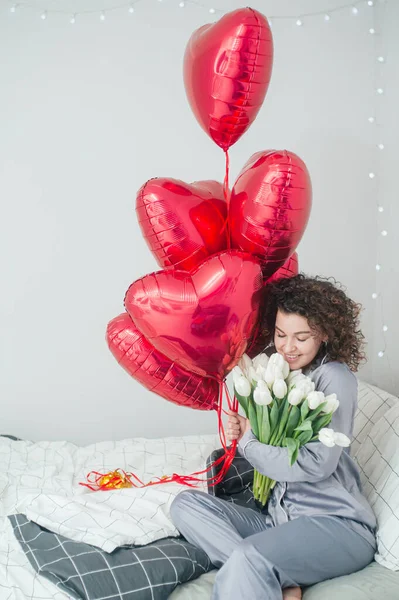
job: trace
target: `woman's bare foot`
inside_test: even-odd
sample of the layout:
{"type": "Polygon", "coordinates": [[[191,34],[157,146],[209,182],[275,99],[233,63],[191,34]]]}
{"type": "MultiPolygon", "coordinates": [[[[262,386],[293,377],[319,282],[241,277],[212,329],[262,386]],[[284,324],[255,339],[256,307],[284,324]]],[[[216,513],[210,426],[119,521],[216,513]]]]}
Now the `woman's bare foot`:
{"type": "Polygon", "coordinates": [[[302,596],[302,591],[300,587],[289,587],[291,588],[287,588],[283,589],[283,600],[301,600],[302,596]]]}

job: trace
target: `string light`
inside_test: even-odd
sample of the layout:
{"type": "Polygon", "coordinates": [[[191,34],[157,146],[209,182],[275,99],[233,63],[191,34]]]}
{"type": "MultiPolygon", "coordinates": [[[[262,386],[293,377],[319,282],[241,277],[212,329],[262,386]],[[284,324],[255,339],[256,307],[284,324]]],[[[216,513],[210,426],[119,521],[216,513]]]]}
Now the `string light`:
{"type": "MultiPolygon", "coordinates": [[[[372,7],[376,3],[371,0],[358,0],[355,2],[350,2],[330,9],[328,13],[322,10],[310,12],[305,14],[300,18],[294,15],[270,15],[269,23],[271,26],[271,20],[292,20],[299,27],[305,24],[303,17],[323,17],[325,22],[330,22],[332,14],[350,10],[350,13],[355,16],[359,14],[359,10],[358,6],[366,3],[372,7]]],[[[199,0],[181,0],[177,5],[183,9],[186,5],[190,4],[208,11],[212,15],[216,13],[224,14],[230,10],[230,8],[224,9],[212,7],[211,8],[199,0]]],[[[135,0],[133,1],[122,3],[106,9],[106,12],[117,11],[123,9],[127,10],[131,15],[134,11],[133,6],[140,2],[144,2],[144,0],[135,0]]],[[[97,9],[91,9],[87,10],[82,10],[74,14],[75,21],[78,15],[100,14],[100,20],[105,22],[105,12],[97,9]]],[[[45,10],[42,14],[46,16],[41,18],[47,18],[47,14],[54,13],[63,15],[67,15],[67,18],[71,19],[69,11],[59,9],[52,3],[51,8],[45,10]]],[[[10,12],[15,12],[17,7],[19,8],[38,10],[32,0],[26,0],[23,5],[19,4],[14,5],[10,8],[10,12]]],[[[373,34],[376,32],[373,26],[368,31],[373,34]]],[[[161,2],[164,0],[157,0],[161,2]]]]}
{"type": "Polygon", "coordinates": [[[17,9],[17,5],[14,5],[10,7],[10,11],[11,13],[15,13],[17,9]]]}
{"type": "Polygon", "coordinates": [[[41,19],[44,20],[46,20],[47,16],[47,12],[45,10],[41,15],[41,19]]]}
{"type": "Polygon", "coordinates": [[[70,23],[73,24],[75,24],[76,20],[76,16],[77,15],[73,14],[70,19],[70,23]]]}
{"type": "MultiPolygon", "coordinates": [[[[381,35],[375,35],[377,30],[380,31],[380,23],[377,19],[380,15],[381,8],[376,7],[376,2],[372,0],[368,0],[366,4],[372,8],[372,17],[373,21],[368,31],[373,37],[374,60],[373,69],[374,103],[374,108],[372,116],[369,120],[370,123],[376,123],[376,126],[371,129],[373,133],[374,153],[376,164],[375,168],[369,173],[369,177],[376,180],[374,191],[374,195],[379,216],[377,223],[376,235],[380,234],[384,238],[389,234],[380,221],[383,217],[384,213],[384,208],[379,200],[379,170],[380,162],[379,152],[385,149],[384,141],[380,138],[376,139],[377,135],[380,136],[382,127],[380,115],[381,107],[377,97],[385,93],[384,87],[382,84],[382,69],[385,62],[385,58],[384,54],[379,47],[382,39],[381,35]]],[[[379,359],[385,359],[392,378],[392,385],[394,386],[392,371],[387,350],[386,334],[388,329],[384,315],[384,296],[382,288],[381,273],[383,270],[383,266],[379,260],[381,252],[377,236],[377,254],[378,258],[375,263],[376,290],[372,294],[372,299],[377,302],[375,310],[375,319],[380,317],[381,321],[380,329],[382,340],[376,339],[376,343],[380,345],[377,355],[379,359]]]]}

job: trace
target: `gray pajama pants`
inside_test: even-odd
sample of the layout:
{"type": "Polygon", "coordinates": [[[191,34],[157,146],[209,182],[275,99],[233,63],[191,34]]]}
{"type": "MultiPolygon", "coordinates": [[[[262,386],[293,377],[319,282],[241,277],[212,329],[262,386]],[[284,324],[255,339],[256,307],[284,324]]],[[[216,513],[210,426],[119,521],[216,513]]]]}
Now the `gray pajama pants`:
{"type": "Polygon", "coordinates": [[[352,573],[365,567],[373,560],[375,548],[360,535],[350,528],[343,519],[331,516],[301,517],[275,527],[271,525],[267,514],[258,513],[254,510],[233,504],[202,492],[188,490],[179,494],[171,505],[171,514],[174,524],[187,540],[207,553],[212,563],[220,569],[216,577],[212,600],[282,600],[282,588],[297,586],[308,586],[324,580],[352,573]]]}

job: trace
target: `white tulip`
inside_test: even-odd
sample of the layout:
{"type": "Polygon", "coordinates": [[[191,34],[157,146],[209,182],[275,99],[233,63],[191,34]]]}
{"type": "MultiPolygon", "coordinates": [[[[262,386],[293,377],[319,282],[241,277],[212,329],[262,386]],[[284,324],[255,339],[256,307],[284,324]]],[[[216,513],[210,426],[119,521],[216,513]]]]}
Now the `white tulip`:
{"type": "Polygon", "coordinates": [[[336,411],[339,406],[339,399],[338,401],[337,396],[334,392],[333,394],[327,395],[323,401],[327,402],[327,406],[323,409],[322,413],[332,413],[336,411]]]}
{"type": "Polygon", "coordinates": [[[349,447],[351,442],[349,438],[344,434],[343,433],[335,432],[334,434],[334,438],[335,444],[341,447],[349,447]]]}
{"type": "Polygon", "coordinates": [[[335,444],[335,432],[331,429],[326,428],[322,428],[319,432],[318,438],[320,442],[329,447],[333,447],[335,444]]]}
{"type": "Polygon", "coordinates": [[[273,399],[270,392],[268,387],[265,381],[261,380],[260,379],[254,391],[253,397],[255,403],[262,406],[266,406],[270,404],[273,399]]]}
{"type": "Polygon", "coordinates": [[[287,381],[288,384],[291,384],[292,380],[296,378],[297,376],[302,375],[305,377],[302,373],[302,369],[296,369],[298,370],[293,370],[289,373],[287,381]]]}
{"type": "Polygon", "coordinates": [[[299,404],[304,397],[304,396],[303,392],[299,389],[294,388],[289,392],[288,397],[288,401],[291,405],[295,406],[299,404]]]}
{"type": "Polygon", "coordinates": [[[324,400],[325,396],[324,396],[323,392],[312,391],[307,395],[308,405],[311,410],[313,410],[317,408],[324,400]]]}
{"type": "Polygon", "coordinates": [[[260,379],[264,380],[264,378],[266,371],[266,367],[259,365],[256,369],[256,373],[260,379]]]}
{"type": "Polygon", "coordinates": [[[273,392],[275,396],[279,399],[280,399],[284,398],[287,393],[287,386],[284,380],[279,378],[274,381],[273,388],[273,392]]]}
{"type": "Polygon", "coordinates": [[[306,378],[302,379],[296,383],[296,388],[301,389],[303,392],[305,397],[309,394],[315,390],[315,385],[313,381],[308,377],[304,377],[306,378]]]}
{"type": "Polygon", "coordinates": [[[290,371],[289,376],[288,374],[287,382],[290,387],[296,383],[298,381],[303,380],[306,376],[303,374],[301,369],[296,370],[290,371]]]}
{"type": "Polygon", "coordinates": [[[247,377],[251,382],[254,381],[258,381],[259,379],[254,367],[252,365],[247,371],[247,377]]]}
{"type": "Polygon", "coordinates": [[[269,359],[269,363],[272,362],[272,364],[280,369],[282,373],[282,378],[285,379],[288,377],[290,369],[289,370],[289,365],[284,359],[282,355],[278,353],[274,353],[269,359]]]}
{"type": "Polygon", "coordinates": [[[290,368],[288,362],[284,360],[283,371],[284,379],[285,379],[289,376],[290,368]]]}
{"type": "Polygon", "coordinates": [[[264,379],[267,384],[271,389],[276,378],[275,375],[275,369],[273,365],[269,361],[268,365],[266,368],[264,375],[264,379]]]}
{"type": "Polygon", "coordinates": [[[248,376],[249,369],[253,366],[252,360],[250,358],[246,353],[244,353],[241,358],[238,364],[238,365],[242,370],[243,371],[245,376],[248,376]]]}
{"type": "Polygon", "coordinates": [[[262,366],[265,370],[268,364],[269,360],[268,356],[264,353],[262,353],[258,355],[253,359],[253,365],[256,369],[260,366],[262,366]]]}
{"type": "Polygon", "coordinates": [[[244,376],[244,374],[242,370],[239,366],[236,366],[232,369],[233,383],[234,381],[234,385],[239,378],[239,377],[244,376]]]}
{"type": "Polygon", "coordinates": [[[350,444],[350,439],[344,434],[339,432],[335,432],[332,428],[322,428],[319,433],[319,441],[325,445],[332,448],[335,444],[341,447],[348,447],[350,444]]]}
{"type": "Polygon", "coordinates": [[[251,385],[247,378],[243,375],[238,378],[238,379],[234,386],[237,393],[238,394],[243,397],[249,397],[251,393],[251,385]]]}
{"type": "Polygon", "coordinates": [[[274,365],[276,361],[278,361],[280,356],[282,356],[278,353],[274,353],[270,356],[269,361],[269,363],[273,365],[274,365]]]}

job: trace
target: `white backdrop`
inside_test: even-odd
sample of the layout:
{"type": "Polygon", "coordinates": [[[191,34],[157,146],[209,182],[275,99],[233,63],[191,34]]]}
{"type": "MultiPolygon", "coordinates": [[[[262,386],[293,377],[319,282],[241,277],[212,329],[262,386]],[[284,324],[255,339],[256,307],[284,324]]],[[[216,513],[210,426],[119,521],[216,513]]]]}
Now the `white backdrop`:
{"type": "MultiPolygon", "coordinates": [[[[32,439],[68,439],[79,443],[135,436],[155,436],[216,431],[216,415],[177,407],[143,389],[118,366],[103,340],[107,322],[122,311],[124,292],[133,280],[158,268],[142,237],[134,212],[135,191],[150,177],[169,176],[189,181],[224,178],[224,156],[198,126],[186,100],[182,77],[182,58],[188,38],[196,28],[218,16],[190,3],[182,10],[176,1],[141,0],[131,16],[126,8],[107,13],[103,23],[97,15],[81,15],[73,26],[66,15],[49,14],[46,20],[39,19],[41,9],[58,7],[70,10],[98,8],[99,1],[32,0],[30,6],[11,14],[7,0],[0,0],[0,134],[0,187],[1,209],[0,384],[1,412],[0,431],[32,439]]],[[[298,250],[301,269],[310,274],[331,275],[344,284],[352,297],[364,305],[362,324],[368,343],[369,361],[360,376],[397,393],[399,378],[394,370],[399,347],[395,305],[399,291],[395,226],[399,217],[396,181],[398,128],[394,118],[398,100],[397,69],[399,2],[376,7],[384,16],[385,37],[369,35],[373,11],[363,2],[356,17],[347,10],[334,13],[327,24],[322,17],[304,18],[304,26],[298,27],[292,19],[274,21],[275,59],[272,81],[263,107],[251,129],[231,150],[231,181],[252,152],[269,148],[286,148],[300,154],[312,175],[314,202],[309,225],[298,250]],[[375,42],[384,43],[387,58],[382,70],[385,94],[379,99],[379,126],[367,122],[375,107],[375,42]],[[376,287],[383,293],[386,352],[381,360],[376,354],[384,345],[382,334],[381,298],[371,300],[376,287]],[[377,155],[373,131],[384,137],[385,150],[377,155]],[[384,213],[377,213],[376,201],[384,205],[384,213]],[[382,228],[389,230],[385,238],[378,234],[382,228]],[[371,170],[378,175],[371,181],[367,175],[371,170]],[[377,259],[383,268],[376,274],[377,259]]],[[[339,0],[254,0],[251,5],[268,15],[304,13],[340,5],[339,0]]],[[[235,0],[203,0],[204,5],[230,10],[242,5],[235,0]]],[[[100,7],[117,6],[117,0],[104,0],[100,7]]]]}

